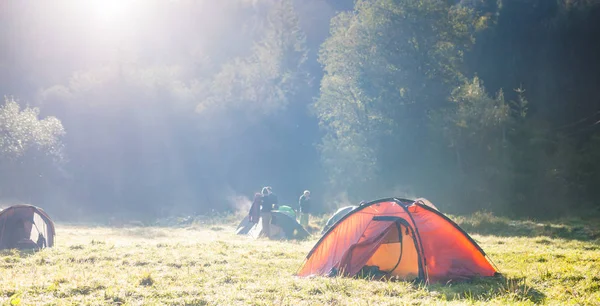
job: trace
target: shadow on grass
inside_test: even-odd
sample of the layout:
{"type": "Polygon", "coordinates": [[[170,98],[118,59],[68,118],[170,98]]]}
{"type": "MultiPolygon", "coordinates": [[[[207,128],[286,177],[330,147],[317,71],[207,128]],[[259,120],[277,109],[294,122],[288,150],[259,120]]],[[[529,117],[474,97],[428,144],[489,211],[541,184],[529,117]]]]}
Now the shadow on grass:
{"type": "Polygon", "coordinates": [[[600,220],[584,220],[577,218],[559,220],[552,222],[537,222],[529,220],[512,220],[505,218],[495,216],[490,213],[483,213],[479,212],[467,217],[460,216],[452,218],[458,225],[468,233],[474,233],[484,235],[490,235],[506,237],[536,237],[543,236],[551,238],[559,238],[573,240],[588,241],[592,241],[600,239],[600,220]]]}
{"type": "Polygon", "coordinates": [[[7,249],[3,250],[0,250],[0,257],[3,257],[5,262],[10,262],[10,258],[26,258],[34,255],[39,252],[40,252],[40,250],[32,249],[25,249],[21,250],[17,249],[7,249]]]}
{"type": "Polygon", "coordinates": [[[544,302],[546,298],[545,294],[528,284],[526,278],[507,278],[500,274],[493,277],[477,278],[466,281],[441,283],[436,283],[428,285],[418,280],[410,281],[394,278],[388,278],[383,275],[366,274],[354,276],[358,279],[364,279],[372,281],[397,282],[410,283],[415,290],[422,290],[427,292],[432,296],[445,301],[468,301],[472,302],[481,301],[488,301],[500,299],[518,302],[532,302],[535,304],[540,304],[544,302]]]}
{"type": "Polygon", "coordinates": [[[448,301],[456,300],[485,301],[500,298],[523,302],[528,301],[538,304],[543,303],[546,298],[545,294],[527,284],[526,278],[508,278],[501,275],[493,277],[476,279],[466,282],[442,284],[436,284],[425,287],[427,291],[439,295],[444,299],[448,301]]]}

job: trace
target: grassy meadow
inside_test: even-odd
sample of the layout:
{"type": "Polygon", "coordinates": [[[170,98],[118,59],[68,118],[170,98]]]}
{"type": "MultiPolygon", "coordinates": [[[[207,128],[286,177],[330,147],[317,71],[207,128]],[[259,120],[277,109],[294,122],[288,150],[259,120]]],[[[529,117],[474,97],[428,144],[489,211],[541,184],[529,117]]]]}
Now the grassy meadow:
{"type": "MultiPolygon", "coordinates": [[[[574,219],[541,224],[529,221],[513,221],[483,214],[467,217],[453,217],[483,248],[505,276],[459,284],[441,284],[426,286],[413,283],[341,278],[298,278],[293,275],[318,237],[318,233],[306,241],[272,241],[233,235],[234,223],[226,221],[173,227],[129,227],[81,226],[57,224],[56,247],[35,253],[5,251],[0,254],[0,304],[5,305],[406,305],[465,304],[526,305],[542,304],[557,305],[600,305],[600,235],[599,222],[574,219]]],[[[316,231],[325,218],[316,218],[311,225],[316,231]]]]}

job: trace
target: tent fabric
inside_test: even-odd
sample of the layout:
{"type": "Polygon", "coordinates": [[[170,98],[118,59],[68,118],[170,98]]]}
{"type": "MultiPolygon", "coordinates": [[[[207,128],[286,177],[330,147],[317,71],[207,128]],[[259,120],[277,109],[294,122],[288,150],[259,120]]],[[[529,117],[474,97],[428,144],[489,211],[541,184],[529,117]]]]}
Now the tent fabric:
{"type": "Polygon", "coordinates": [[[322,235],[338,221],[351,211],[359,206],[347,206],[345,207],[339,208],[328,220],[322,231],[322,235]]]}
{"type": "Polygon", "coordinates": [[[310,234],[305,230],[303,226],[298,223],[296,219],[285,212],[279,211],[272,211],[272,226],[281,228],[286,238],[291,239],[303,239],[307,238],[310,234]]]}
{"type": "Polygon", "coordinates": [[[282,212],[288,215],[293,218],[296,218],[296,212],[289,206],[279,206],[279,207],[276,211],[282,212]]]}
{"type": "Polygon", "coordinates": [[[365,264],[367,266],[376,266],[383,272],[408,280],[417,278],[419,273],[418,264],[418,255],[414,241],[414,234],[406,226],[395,223],[396,226],[391,226],[387,232],[386,237],[383,242],[365,264]],[[397,258],[397,260],[389,260],[389,258],[397,258]]]}
{"type": "Polygon", "coordinates": [[[244,217],[244,218],[239,224],[236,229],[236,234],[240,235],[244,235],[248,234],[248,233],[256,223],[250,221],[250,217],[248,215],[244,217]]]}
{"type": "MultiPolygon", "coordinates": [[[[272,211],[271,232],[271,238],[278,239],[306,239],[310,234],[298,223],[296,219],[292,217],[286,212],[276,211],[272,211]]],[[[254,238],[258,238],[261,232],[262,228],[261,222],[255,223],[251,223],[247,217],[245,217],[238,226],[236,230],[236,234],[241,235],[248,235],[254,238]]]]}
{"type": "Polygon", "coordinates": [[[30,205],[15,205],[0,211],[0,249],[35,249],[53,246],[54,242],[55,231],[54,224],[47,214],[40,208],[30,205]]]}
{"type": "Polygon", "coordinates": [[[424,198],[419,198],[414,201],[424,205],[428,206],[434,209],[439,211],[439,210],[433,203],[428,200],[424,198]]]}
{"type": "Polygon", "coordinates": [[[437,210],[420,202],[393,198],[375,201],[361,206],[345,216],[331,227],[309,253],[304,263],[298,272],[298,276],[323,275],[330,275],[335,272],[348,276],[355,276],[364,266],[374,266],[391,276],[407,279],[422,279],[428,282],[438,282],[467,279],[476,276],[493,276],[496,272],[495,268],[491,265],[482,249],[457,225],[437,210]]]}
{"type": "Polygon", "coordinates": [[[394,224],[390,221],[385,221],[381,222],[370,222],[366,228],[364,234],[359,238],[357,242],[350,247],[348,251],[344,253],[340,262],[340,271],[348,275],[356,275],[361,270],[382,244],[391,228],[394,224]]]}

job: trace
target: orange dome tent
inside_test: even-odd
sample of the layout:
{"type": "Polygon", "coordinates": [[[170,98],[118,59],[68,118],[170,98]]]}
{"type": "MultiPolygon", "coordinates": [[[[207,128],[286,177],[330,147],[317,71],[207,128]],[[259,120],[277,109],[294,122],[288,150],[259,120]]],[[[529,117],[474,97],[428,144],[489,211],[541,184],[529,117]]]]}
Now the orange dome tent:
{"type": "Polygon", "coordinates": [[[30,205],[15,205],[0,211],[0,250],[5,249],[38,249],[46,247],[52,247],[54,243],[55,229],[54,224],[47,214],[40,208],[30,205]]]}
{"type": "Polygon", "coordinates": [[[362,272],[375,270],[379,274],[407,280],[422,280],[426,282],[438,282],[457,281],[479,276],[493,276],[498,272],[487,259],[485,253],[475,241],[455,223],[437,210],[421,201],[416,201],[394,198],[379,200],[364,204],[350,212],[327,231],[308,254],[305,261],[298,272],[298,276],[325,275],[357,276],[362,272]]]}

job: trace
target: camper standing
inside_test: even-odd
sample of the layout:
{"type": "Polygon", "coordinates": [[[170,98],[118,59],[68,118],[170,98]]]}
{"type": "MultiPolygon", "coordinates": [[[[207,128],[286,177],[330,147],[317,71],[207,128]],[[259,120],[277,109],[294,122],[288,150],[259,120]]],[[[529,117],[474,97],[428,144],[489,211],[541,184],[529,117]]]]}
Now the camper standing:
{"type": "Polygon", "coordinates": [[[263,187],[262,191],[263,198],[262,196],[261,214],[260,212],[262,223],[262,236],[270,237],[270,226],[272,217],[271,212],[274,209],[278,209],[278,200],[276,195],[272,191],[272,187],[263,187]]]}
{"type": "Polygon", "coordinates": [[[305,190],[303,194],[300,196],[299,200],[300,220],[300,224],[304,227],[308,226],[310,210],[310,191],[306,190],[305,190]]]}

